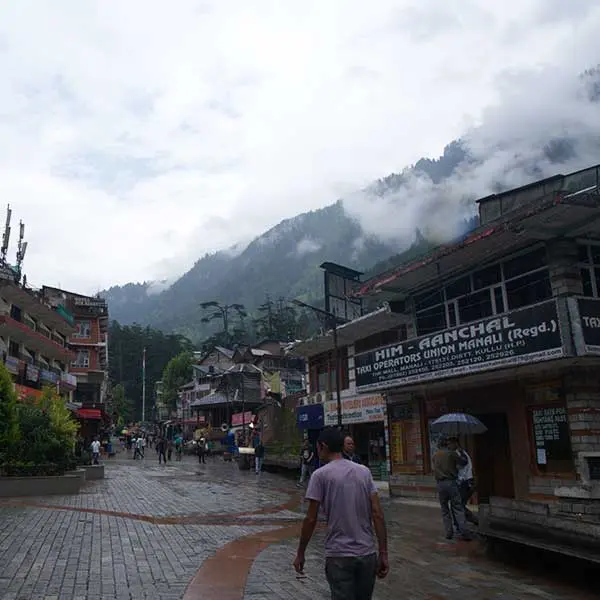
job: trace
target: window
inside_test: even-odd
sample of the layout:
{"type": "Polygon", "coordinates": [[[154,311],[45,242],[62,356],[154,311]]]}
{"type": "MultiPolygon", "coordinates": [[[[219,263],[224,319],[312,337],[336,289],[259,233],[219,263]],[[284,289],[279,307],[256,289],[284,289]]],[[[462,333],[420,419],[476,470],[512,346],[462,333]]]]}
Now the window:
{"type": "MultiPolygon", "coordinates": [[[[552,297],[551,287],[545,247],[541,246],[511,258],[503,263],[498,263],[488,266],[448,283],[445,287],[418,294],[414,298],[415,317],[418,336],[426,335],[457,326],[541,302],[552,297]]],[[[597,295],[600,290],[600,244],[595,255],[589,250],[580,254],[580,259],[592,264],[593,256],[597,255],[598,261],[597,268],[582,268],[582,274],[587,295],[597,295]],[[583,271],[587,271],[585,277],[583,271]]]]}
{"type": "Polygon", "coordinates": [[[486,289],[460,298],[458,302],[460,323],[466,323],[488,317],[493,315],[492,303],[490,290],[486,289]]]}
{"type": "Polygon", "coordinates": [[[77,330],[73,337],[76,338],[91,338],[91,322],[88,320],[83,320],[76,323],[77,330]]]}
{"type": "MultiPolygon", "coordinates": [[[[326,391],[333,392],[336,388],[336,363],[335,352],[331,351],[317,356],[311,359],[310,364],[310,375],[311,393],[326,391]]],[[[348,358],[347,348],[339,348],[341,370],[340,389],[347,389],[349,385],[348,358]]]]}
{"type": "Polygon", "coordinates": [[[506,282],[506,292],[509,310],[512,310],[537,303],[551,297],[552,293],[548,270],[544,269],[522,277],[506,282]]]}
{"type": "Polygon", "coordinates": [[[90,355],[89,350],[78,350],[76,360],[71,365],[76,368],[89,368],[90,362],[90,355]]]}
{"type": "Polygon", "coordinates": [[[584,296],[589,297],[600,297],[600,245],[581,245],[579,248],[579,253],[580,271],[584,296]]]}
{"type": "Polygon", "coordinates": [[[385,331],[369,336],[355,342],[355,354],[360,354],[364,352],[393,344],[406,339],[407,335],[406,326],[403,325],[398,328],[385,331]]]}
{"type": "Polygon", "coordinates": [[[425,335],[445,329],[447,326],[446,321],[445,306],[441,303],[440,305],[417,313],[416,318],[416,322],[418,335],[425,335]]]}

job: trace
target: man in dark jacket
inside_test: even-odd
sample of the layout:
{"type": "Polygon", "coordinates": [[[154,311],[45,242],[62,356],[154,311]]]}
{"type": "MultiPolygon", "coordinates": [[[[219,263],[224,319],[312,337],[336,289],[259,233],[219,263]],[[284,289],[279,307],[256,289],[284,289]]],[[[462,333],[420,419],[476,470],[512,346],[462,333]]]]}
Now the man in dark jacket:
{"type": "Polygon", "coordinates": [[[346,459],[351,461],[357,464],[363,464],[360,458],[355,452],[355,444],[353,438],[350,436],[345,436],[344,441],[342,456],[346,459]]]}
{"type": "Polygon", "coordinates": [[[467,530],[465,514],[457,480],[459,468],[466,464],[467,460],[457,452],[459,442],[454,438],[443,438],[439,440],[438,449],[433,457],[433,467],[442,514],[447,539],[452,539],[454,534],[453,523],[455,522],[462,539],[467,540],[471,539],[467,530]]]}

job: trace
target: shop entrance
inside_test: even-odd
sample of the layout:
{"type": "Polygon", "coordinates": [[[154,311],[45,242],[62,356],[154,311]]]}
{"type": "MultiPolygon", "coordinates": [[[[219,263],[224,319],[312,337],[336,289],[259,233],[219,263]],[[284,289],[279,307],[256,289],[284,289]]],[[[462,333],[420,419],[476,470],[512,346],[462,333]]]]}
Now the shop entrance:
{"type": "Polygon", "coordinates": [[[353,438],[355,442],[355,451],[360,457],[363,464],[369,467],[375,479],[386,479],[387,473],[387,461],[384,432],[384,426],[383,422],[355,424],[349,427],[349,433],[353,438]]]}
{"type": "Polygon", "coordinates": [[[474,436],[475,452],[475,475],[477,486],[477,491],[479,503],[488,503],[491,496],[514,498],[514,484],[511,457],[508,422],[506,413],[477,414],[477,416],[486,426],[488,430],[485,434],[474,436]]]}

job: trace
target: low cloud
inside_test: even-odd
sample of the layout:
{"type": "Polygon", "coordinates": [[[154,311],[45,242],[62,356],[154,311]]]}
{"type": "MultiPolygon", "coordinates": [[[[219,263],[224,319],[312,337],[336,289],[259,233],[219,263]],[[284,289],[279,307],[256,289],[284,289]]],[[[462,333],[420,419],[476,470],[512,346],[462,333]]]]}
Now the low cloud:
{"type": "Polygon", "coordinates": [[[572,54],[565,52],[561,63],[532,70],[507,72],[495,82],[499,93],[496,102],[482,113],[479,123],[467,129],[460,140],[434,168],[443,177],[443,169],[453,162],[457,163],[451,174],[436,183],[420,169],[406,170],[391,180],[347,196],[343,201],[347,213],[358,220],[367,233],[407,246],[413,241],[417,229],[434,242],[443,243],[464,232],[466,221],[476,213],[476,199],[492,193],[518,186],[559,173],[564,173],[588,167],[600,162],[600,71],[590,69],[597,44],[597,30],[600,25],[600,9],[596,9],[578,31],[578,51],[572,54]],[[450,155],[464,152],[463,160],[453,161],[450,155]]]}
{"type": "Polygon", "coordinates": [[[321,243],[309,238],[305,238],[297,243],[296,248],[296,255],[301,256],[318,251],[322,247],[322,243],[321,243]]]}

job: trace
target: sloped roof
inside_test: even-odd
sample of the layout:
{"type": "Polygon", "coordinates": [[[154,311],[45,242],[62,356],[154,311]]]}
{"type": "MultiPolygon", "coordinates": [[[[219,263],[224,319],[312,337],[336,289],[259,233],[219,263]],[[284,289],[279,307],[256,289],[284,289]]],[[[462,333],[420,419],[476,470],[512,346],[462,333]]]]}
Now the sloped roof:
{"type": "Polygon", "coordinates": [[[218,393],[213,393],[206,396],[197,399],[190,403],[190,407],[200,407],[207,406],[224,404],[228,404],[229,400],[225,395],[218,393]]]}

